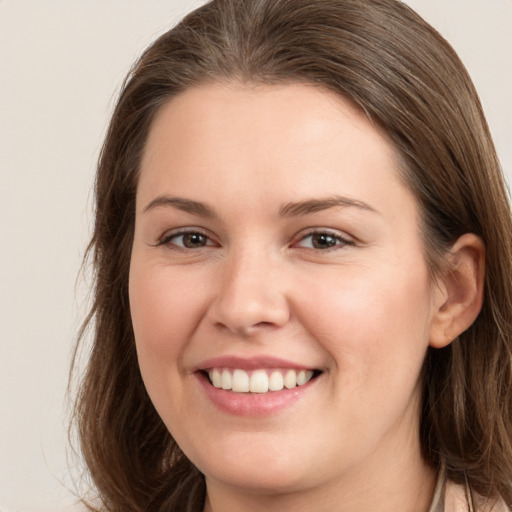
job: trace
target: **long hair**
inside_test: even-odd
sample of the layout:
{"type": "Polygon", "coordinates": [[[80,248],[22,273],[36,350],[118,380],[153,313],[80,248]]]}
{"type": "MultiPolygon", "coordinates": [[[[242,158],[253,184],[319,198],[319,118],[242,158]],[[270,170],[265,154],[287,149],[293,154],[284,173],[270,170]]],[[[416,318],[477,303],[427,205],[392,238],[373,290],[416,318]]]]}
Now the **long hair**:
{"type": "Polygon", "coordinates": [[[229,81],[271,84],[294,82],[317,84],[350,100],[384,130],[401,158],[400,176],[419,204],[427,263],[435,276],[443,254],[459,236],[470,231],[482,238],[486,247],[485,299],[481,313],[473,325],[447,348],[428,351],[423,371],[423,406],[419,433],[424,457],[434,468],[443,460],[449,477],[457,482],[468,481],[473,489],[486,496],[501,496],[512,506],[512,352],[512,227],[508,199],[501,170],[476,91],[462,63],[446,41],[407,6],[395,0],[213,0],[187,16],[181,23],[155,41],[145,52],[126,78],[100,156],[95,187],[96,209],[94,232],[88,251],[95,271],[94,303],[83,330],[93,330],[93,344],[76,403],[75,418],[84,457],[105,510],[113,512],[201,510],[205,491],[203,476],[182,453],[157,414],[145,390],[138,367],[128,301],[128,277],[135,216],[135,197],[140,161],[151,124],[160,107],[182,91],[199,84],[229,81]]]}

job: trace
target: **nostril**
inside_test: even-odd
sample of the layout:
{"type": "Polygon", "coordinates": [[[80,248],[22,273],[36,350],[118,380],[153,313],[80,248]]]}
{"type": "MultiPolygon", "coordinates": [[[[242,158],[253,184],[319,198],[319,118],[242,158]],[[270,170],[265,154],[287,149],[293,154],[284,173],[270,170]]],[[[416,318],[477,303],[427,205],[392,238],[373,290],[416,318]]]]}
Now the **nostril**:
{"type": "Polygon", "coordinates": [[[238,323],[232,322],[231,323],[219,321],[215,323],[215,327],[223,331],[229,331],[243,338],[250,337],[262,332],[277,328],[279,325],[274,323],[265,321],[252,324],[245,325],[241,322],[237,324],[238,323]]]}
{"type": "Polygon", "coordinates": [[[273,323],[264,321],[265,322],[260,322],[254,325],[253,328],[257,328],[260,327],[264,328],[273,327],[274,325],[273,323]]]}

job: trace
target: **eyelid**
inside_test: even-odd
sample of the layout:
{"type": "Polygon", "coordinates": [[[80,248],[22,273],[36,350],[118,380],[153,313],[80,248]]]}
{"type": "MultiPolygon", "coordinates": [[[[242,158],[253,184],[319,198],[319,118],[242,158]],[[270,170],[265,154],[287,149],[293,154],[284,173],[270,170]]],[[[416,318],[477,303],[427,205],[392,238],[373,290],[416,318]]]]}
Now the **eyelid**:
{"type": "MultiPolygon", "coordinates": [[[[168,231],[163,234],[154,245],[155,247],[166,246],[181,250],[195,250],[207,247],[218,246],[220,245],[210,233],[205,229],[193,226],[187,226],[168,231]],[[198,234],[206,237],[207,241],[206,245],[193,248],[182,247],[181,245],[172,243],[171,239],[183,236],[188,234],[198,234]]],[[[335,245],[323,248],[305,247],[301,248],[323,252],[327,252],[330,250],[337,250],[347,246],[352,246],[356,244],[354,238],[341,231],[331,228],[314,227],[301,230],[292,240],[291,247],[300,247],[300,243],[310,237],[317,235],[327,235],[332,237],[338,241],[335,245]]]]}
{"type": "Polygon", "coordinates": [[[218,245],[214,238],[205,230],[201,228],[193,226],[188,227],[176,228],[175,230],[167,231],[161,236],[155,245],[156,247],[163,246],[172,246],[177,249],[190,250],[198,250],[196,249],[187,248],[176,244],[172,244],[171,240],[176,237],[183,236],[189,234],[199,234],[206,237],[208,241],[213,243],[207,243],[204,247],[209,247],[218,245]]]}
{"type": "Polygon", "coordinates": [[[347,246],[354,246],[356,242],[354,238],[341,231],[330,228],[309,228],[305,230],[302,230],[294,239],[292,246],[298,246],[298,244],[306,239],[315,235],[326,235],[331,236],[340,242],[335,245],[321,249],[312,247],[305,247],[303,248],[322,252],[326,252],[330,250],[336,250],[341,249],[347,246]]]}

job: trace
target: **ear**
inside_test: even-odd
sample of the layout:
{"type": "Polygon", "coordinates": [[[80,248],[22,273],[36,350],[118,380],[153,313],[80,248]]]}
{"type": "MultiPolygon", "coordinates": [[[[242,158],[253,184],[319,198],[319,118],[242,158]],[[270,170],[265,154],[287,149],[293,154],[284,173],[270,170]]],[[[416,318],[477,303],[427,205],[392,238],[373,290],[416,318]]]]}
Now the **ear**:
{"type": "Polygon", "coordinates": [[[434,307],[430,338],[430,347],[439,348],[447,346],[473,323],[481,310],[483,299],[485,268],[485,248],[483,242],[478,236],[469,233],[461,236],[452,247],[447,256],[446,266],[438,280],[434,292],[434,307]]]}

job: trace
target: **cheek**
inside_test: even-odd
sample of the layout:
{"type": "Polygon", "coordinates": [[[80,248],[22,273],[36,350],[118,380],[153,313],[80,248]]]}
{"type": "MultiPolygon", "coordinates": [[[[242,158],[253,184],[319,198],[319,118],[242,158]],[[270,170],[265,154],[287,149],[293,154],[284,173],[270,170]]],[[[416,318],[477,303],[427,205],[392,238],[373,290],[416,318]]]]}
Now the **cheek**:
{"type": "Polygon", "coordinates": [[[139,265],[134,261],[130,270],[130,284],[129,288],[130,308],[139,362],[148,390],[153,387],[153,381],[161,380],[163,373],[172,374],[176,371],[180,372],[182,355],[193,332],[204,313],[203,298],[200,287],[188,278],[185,272],[179,274],[168,267],[151,267],[139,265]]]}
{"type": "Polygon", "coordinates": [[[431,317],[429,276],[425,268],[416,264],[410,268],[389,266],[385,269],[369,268],[352,273],[348,271],[340,273],[339,279],[327,289],[318,289],[308,295],[312,298],[303,303],[302,311],[308,329],[333,357],[334,363],[343,380],[343,385],[354,385],[360,389],[362,382],[367,383],[386,380],[386,386],[399,385],[416,381],[428,346],[431,317]]]}

